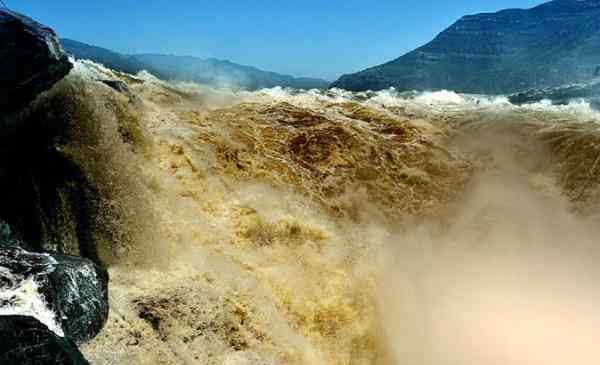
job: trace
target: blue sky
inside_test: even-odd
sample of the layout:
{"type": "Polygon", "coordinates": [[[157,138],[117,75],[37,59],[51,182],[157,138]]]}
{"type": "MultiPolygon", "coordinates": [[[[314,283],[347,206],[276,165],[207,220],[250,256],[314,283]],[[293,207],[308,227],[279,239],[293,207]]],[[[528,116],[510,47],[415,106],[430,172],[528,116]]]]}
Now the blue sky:
{"type": "Polygon", "coordinates": [[[425,43],[463,15],[509,8],[528,8],[544,2],[539,0],[423,0],[413,1],[391,0],[253,0],[102,0],[4,0],[8,6],[54,28],[60,35],[126,53],[160,53],[220,58],[269,70],[301,76],[321,77],[332,80],[344,73],[353,72],[391,60],[425,43]]]}

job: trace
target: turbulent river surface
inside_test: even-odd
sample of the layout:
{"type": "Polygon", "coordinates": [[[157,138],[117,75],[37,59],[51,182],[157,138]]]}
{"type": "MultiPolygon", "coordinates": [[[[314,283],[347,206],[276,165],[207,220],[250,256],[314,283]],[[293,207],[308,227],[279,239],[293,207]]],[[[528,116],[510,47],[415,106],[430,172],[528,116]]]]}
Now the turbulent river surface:
{"type": "Polygon", "coordinates": [[[118,74],[93,63],[78,61],[72,74],[52,91],[50,97],[68,94],[74,126],[70,141],[59,148],[82,168],[104,198],[104,213],[98,221],[113,239],[98,243],[98,258],[110,268],[110,318],[101,335],[81,348],[92,364],[377,365],[538,365],[591,364],[600,361],[600,349],[595,343],[600,333],[597,243],[600,170],[600,115],[583,101],[555,107],[546,101],[515,107],[506,98],[464,95],[448,92],[398,94],[391,90],[372,93],[351,93],[340,90],[302,92],[277,88],[255,92],[228,92],[185,83],[167,83],[144,73],[134,76],[118,74]],[[121,80],[121,93],[96,81],[121,80]]]}

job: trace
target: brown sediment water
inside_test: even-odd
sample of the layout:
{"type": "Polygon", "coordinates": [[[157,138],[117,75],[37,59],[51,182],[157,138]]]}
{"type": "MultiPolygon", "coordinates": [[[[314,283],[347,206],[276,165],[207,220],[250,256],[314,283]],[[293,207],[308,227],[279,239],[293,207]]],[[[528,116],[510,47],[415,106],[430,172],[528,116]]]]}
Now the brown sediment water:
{"type": "Polygon", "coordinates": [[[85,133],[64,147],[100,187],[108,202],[102,224],[118,233],[97,250],[110,271],[110,320],[100,336],[81,348],[92,364],[339,364],[508,365],[593,363],[600,359],[594,340],[599,330],[595,313],[598,299],[595,244],[600,150],[595,113],[584,104],[557,107],[540,104],[516,108],[500,99],[468,97],[448,92],[401,95],[388,92],[353,94],[338,90],[302,92],[274,89],[251,93],[207,89],[197,85],[166,83],[143,74],[130,79],[92,64],[82,64],[68,82],[78,79],[99,105],[93,112],[108,114],[103,135],[90,152],[85,133]],[[135,102],[85,78],[90,71],[126,81],[135,102]],[[119,101],[120,109],[101,101],[109,95],[119,101]],[[103,161],[89,162],[90,155],[103,161]]]}

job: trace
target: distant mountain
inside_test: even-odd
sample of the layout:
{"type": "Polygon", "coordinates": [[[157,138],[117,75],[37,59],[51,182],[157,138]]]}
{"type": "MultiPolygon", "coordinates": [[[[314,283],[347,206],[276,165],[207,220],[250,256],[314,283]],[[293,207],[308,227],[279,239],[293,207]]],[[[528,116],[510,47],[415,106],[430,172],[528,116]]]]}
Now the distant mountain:
{"type": "Polygon", "coordinates": [[[533,88],[553,87],[574,82],[585,82],[600,73],[600,0],[555,0],[530,9],[511,9],[498,12],[465,16],[440,34],[431,42],[391,62],[353,74],[343,76],[331,86],[356,91],[394,87],[400,90],[418,90],[449,89],[461,92],[480,93],[511,93],[533,88]]]}
{"type": "Polygon", "coordinates": [[[169,79],[186,80],[222,86],[236,86],[253,90],[278,86],[305,89],[319,88],[324,89],[328,87],[330,83],[324,80],[309,78],[300,78],[261,70],[254,67],[241,65],[225,60],[220,60],[212,58],[205,59],[187,56],[176,56],[148,54],[134,55],[137,60],[154,68],[167,75],[169,79]]]}
{"type": "MultiPolygon", "coordinates": [[[[146,70],[153,73],[158,73],[151,66],[144,64],[136,59],[134,56],[120,54],[109,50],[68,39],[60,39],[60,41],[65,51],[70,55],[79,59],[88,59],[98,63],[100,63],[112,69],[132,74],[135,74],[142,70],[146,70]]],[[[162,75],[157,75],[155,76],[159,77],[162,75]]]]}
{"type": "Polygon", "coordinates": [[[302,89],[310,89],[314,88],[323,89],[327,88],[330,83],[325,80],[310,78],[295,77],[261,70],[253,67],[236,64],[230,61],[214,59],[205,59],[196,57],[148,54],[132,55],[120,54],[109,50],[68,39],[62,39],[61,42],[66,52],[76,58],[87,59],[103,64],[113,69],[129,73],[136,73],[142,70],[146,70],[160,78],[170,80],[191,81],[216,86],[225,86],[253,90],[278,86],[302,89]]]}

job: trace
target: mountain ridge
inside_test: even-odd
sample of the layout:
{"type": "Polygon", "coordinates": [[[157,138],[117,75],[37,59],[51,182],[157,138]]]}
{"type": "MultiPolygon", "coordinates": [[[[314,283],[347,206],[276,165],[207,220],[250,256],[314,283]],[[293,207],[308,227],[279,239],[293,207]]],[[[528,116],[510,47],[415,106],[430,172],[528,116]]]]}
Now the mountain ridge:
{"type": "Polygon", "coordinates": [[[421,90],[450,89],[463,92],[497,94],[517,92],[533,88],[553,87],[572,82],[584,82],[591,78],[600,63],[600,4],[598,0],[556,0],[528,9],[506,9],[493,13],[483,13],[464,16],[439,34],[430,42],[394,60],[353,74],[343,75],[331,86],[355,91],[374,90],[394,87],[400,90],[421,90]]]}
{"type": "Polygon", "coordinates": [[[296,77],[275,72],[262,70],[256,67],[238,64],[231,61],[212,58],[203,58],[186,55],[182,56],[150,53],[136,54],[123,54],[104,48],[69,39],[63,38],[61,42],[66,52],[76,58],[93,60],[115,70],[134,74],[144,69],[162,79],[182,81],[192,81],[219,87],[230,87],[253,90],[278,86],[302,89],[326,89],[331,82],[322,79],[303,77],[296,77]]]}

